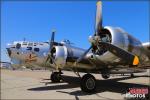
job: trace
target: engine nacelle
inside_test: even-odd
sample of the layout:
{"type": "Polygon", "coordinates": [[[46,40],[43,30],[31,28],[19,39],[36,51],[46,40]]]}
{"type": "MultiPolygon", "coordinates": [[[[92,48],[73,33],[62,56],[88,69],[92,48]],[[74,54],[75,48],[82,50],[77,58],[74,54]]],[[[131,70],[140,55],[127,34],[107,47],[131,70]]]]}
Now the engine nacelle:
{"type": "Polygon", "coordinates": [[[53,46],[51,53],[53,58],[55,62],[58,67],[64,67],[66,63],[67,55],[67,50],[66,46],[55,46],[54,48],[53,46]]]}
{"type": "MultiPolygon", "coordinates": [[[[89,40],[93,45],[94,42],[95,44],[97,39],[99,36],[99,40],[101,40],[103,42],[108,42],[120,48],[130,52],[133,54],[135,54],[140,57],[142,58],[140,59],[144,59],[144,57],[141,53],[142,45],[140,41],[134,38],[130,35],[120,28],[116,27],[115,28],[113,27],[106,26],[101,32],[97,38],[97,36],[94,38],[90,37],[89,40]]],[[[111,63],[115,62],[119,62],[120,60],[121,59],[110,52],[104,49],[103,47],[102,51],[100,47],[98,51],[98,49],[95,50],[95,55],[93,56],[91,53],[91,57],[96,57],[95,59],[100,59],[98,60],[102,61],[106,63],[111,62],[111,63]]]]}
{"type": "Polygon", "coordinates": [[[53,57],[54,61],[59,68],[62,67],[68,67],[72,66],[73,62],[74,64],[76,60],[84,54],[85,50],[80,48],[75,47],[70,45],[65,45],[61,46],[54,46],[51,51],[51,56],[53,57]]]}

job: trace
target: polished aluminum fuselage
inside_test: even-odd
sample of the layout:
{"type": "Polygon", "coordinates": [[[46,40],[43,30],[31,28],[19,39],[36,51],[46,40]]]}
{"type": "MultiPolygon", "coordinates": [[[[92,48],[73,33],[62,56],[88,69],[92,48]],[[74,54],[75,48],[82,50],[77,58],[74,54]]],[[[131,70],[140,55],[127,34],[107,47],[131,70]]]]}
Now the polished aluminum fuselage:
{"type": "MultiPolygon", "coordinates": [[[[59,46],[54,46],[54,47],[56,50],[54,59],[58,67],[62,69],[85,69],[89,70],[94,69],[98,69],[106,67],[113,68],[111,67],[116,67],[121,65],[128,66],[128,65],[124,63],[124,60],[116,56],[110,52],[108,51],[100,55],[94,53],[90,51],[84,58],[82,61],[76,64],[75,63],[78,58],[83,55],[83,53],[87,50],[73,46],[69,44],[63,43],[63,45],[59,46]]],[[[111,35],[111,44],[112,44],[120,48],[133,54],[138,56],[140,60],[140,62],[139,66],[144,66],[146,61],[148,66],[149,64],[150,61],[148,53],[149,53],[149,50],[145,49],[139,40],[138,40],[134,38],[130,35],[121,29],[117,27],[115,28],[107,26],[108,27],[103,27],[108,30],[111,35]]],[[[11,57],[12,61],[14,60],[18,61],[23,64],[37,65],[43,67],[57,68],[56,67],[55,65],[50,63],[50,62],[45,63],[47,56],[49,52],[49,44],[47,43],[42,43],[42,45],[39,44],[35,46],[31,46],[32,48],[32,50],[27,50],[28,45],[23,46],[23,45],[18,49],[14,48],[10,48],[11,52],[10,59],[11,57]],[[39,48],[39,51],[34,51],[34,48],[39,48]]]]}

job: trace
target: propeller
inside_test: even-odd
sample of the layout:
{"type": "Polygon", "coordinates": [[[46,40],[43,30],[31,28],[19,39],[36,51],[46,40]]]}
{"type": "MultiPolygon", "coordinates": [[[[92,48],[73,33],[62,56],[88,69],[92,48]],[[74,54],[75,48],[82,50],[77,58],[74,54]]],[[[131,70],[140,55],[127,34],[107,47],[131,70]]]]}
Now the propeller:
{"type": "Polygon", "coordinates": [[[97,8],[96,12],[96,16],[95,29],[95,33],[98,37],[100,30],[101,32],[102,26],[102,2],[99,0],[97,2],[97,6],[96,10],[97,8]]]}
{"type": "Polygon", "coordinates": [[[94,36],[92,36],[90,37],[91,41],[91,45],[83,54],[84,55],[82,55],[76,60],[75,65],[81,61],[87,54],[91,49],[92,48],[96,47],[98,49],[108,50],[109,51],[118,57],[123,59],[128,63],[134,65],[138,65],[139,63],[139,58],[135,55],[131,54],[131,53],[124,50],[112,44],[106,42],[102,42],[100,38],[100,34],[103,33],[102,20],[102,2],[99,0],[97,2],[96,15],[95,28],[95,32],[94,36]],[[92,40],[94,40],[94,44],[92,41],[92,40]]]}
{"type": "MultiPolygon", "coordinates": [[[[99,0],[97,2],[96,15],[95,28],[95,35],[93,35],[97,38],[95,39],[99,39],[96,37],[99,36],[100,32],[102,29],[102,2],[99,0]]],[[[82,55],[76,60],[75,64],[79,63],[87,54],[91,49],[93,46],[92,44],[83,54],[84,55],[82,55]]]]}
{"type": "Polygon", "coordinates": [[[52,33],[51,40],[49,42],[50,46],[49,50],[51,50],[54,44],[55,32],[57,31],[53,30],[52,33]]]}
{"type": "Polygon", "coordinates": [[[50,59],[56,66],[56,64],[53,57],[52,56],[51,52],[53,45],[54,47],[55,41],[54,43],[55,34],[55,30],[52,31],[51,40],[49,42],[50,45],[49,50],[48,57],[47,55],[46,64],[50,59]]]}
{"type": "Polygon", "coordinates": [[[131,53],[120,48],[116,46],[106,42],[99,42],[98,46],[102,46],[101,49],[105,49],[109,51],[118,57],[124,59],[124,61],[125,61],[131,65],[138,65],[139,63],[139,58],[135,55],[131,54],[131,53]]]}

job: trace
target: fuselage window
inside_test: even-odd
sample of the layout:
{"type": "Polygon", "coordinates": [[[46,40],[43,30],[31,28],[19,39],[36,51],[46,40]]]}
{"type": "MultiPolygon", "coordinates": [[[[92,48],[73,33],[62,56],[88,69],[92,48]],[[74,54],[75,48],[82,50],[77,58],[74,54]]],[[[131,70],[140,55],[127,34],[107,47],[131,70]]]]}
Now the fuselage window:
{"type": "Polygon", "coordinates": [[[32,50],[32,47],[27,47],[27,50],[32,50]]]}
{"type": "Polygon", "coordinates": [[[34,48],[34,51],[39,52],[39,48],[34,48]]]}
{"type": "Polygon", "coordinates": [[[38,45],[38,43],[34,43],[34,46],[38,45]]]}
{"type": "Polygon", "coordinates": [[[23,43],[22,45],[27,45],[27,43],[23,43]]]}

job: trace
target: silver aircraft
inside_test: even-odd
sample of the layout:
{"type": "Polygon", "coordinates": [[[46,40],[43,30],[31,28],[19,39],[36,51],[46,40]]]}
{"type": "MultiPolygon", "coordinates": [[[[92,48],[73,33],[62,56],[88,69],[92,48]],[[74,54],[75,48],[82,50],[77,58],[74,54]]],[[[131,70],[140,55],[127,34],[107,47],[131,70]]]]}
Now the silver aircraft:
{"type": "Polygon", "coordinates": [[[15,59],[20,61],[21,63],[35,65],[43,66],[55,69],[51,75],[50,77],[52,82],[60,82],[61,78],[62,70],[70,70],[75,72],[75,74],[81,78],[80,86],[82,91],[89,92],[93,92],[96,88],[96,80],[92,74],[90,73],[100,73],[104,79],[110,78],[110,74],[121,74],[130,73],[133,77],[133,73],[142,72],[146,70],[144,69],[150,68],[150,42],[144,43],[142,43],[137,39],[132,36],[122,29],[118,27],[104,26],[102,26],[102,2],[98,0],[97,5],[96,16],[95,31],[93,35],[89,37],[89,41],[92,45],[86,50],[74,46],[73,47],[69,41],[55,42],[54,39],[55,32],[52,32],[51,40],[48,42],[43,42],[39,43],[35,42],[29,42],[25,41],[21,42],[17,42],[9,45],[9,48],[7,48],[8,54],[11,59],[15,59]],[[84,72],[88,74],[83,75],[83,77],[80,76],[79,72],[84,72]]]}

